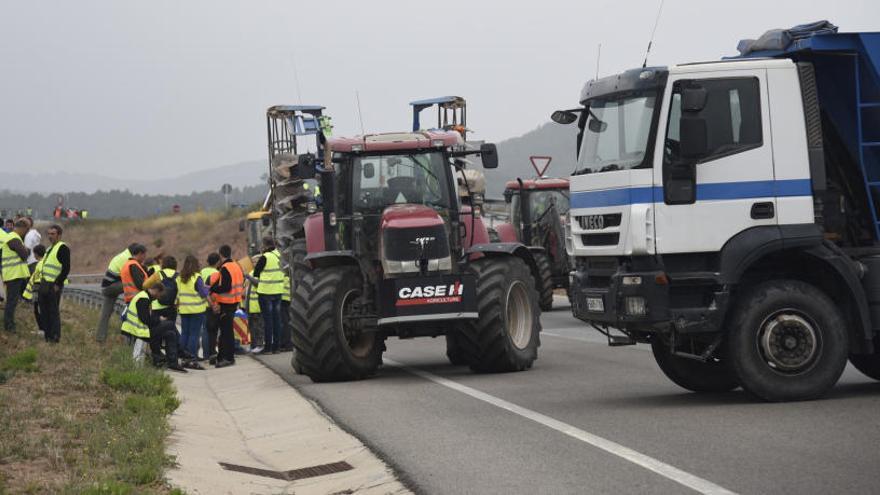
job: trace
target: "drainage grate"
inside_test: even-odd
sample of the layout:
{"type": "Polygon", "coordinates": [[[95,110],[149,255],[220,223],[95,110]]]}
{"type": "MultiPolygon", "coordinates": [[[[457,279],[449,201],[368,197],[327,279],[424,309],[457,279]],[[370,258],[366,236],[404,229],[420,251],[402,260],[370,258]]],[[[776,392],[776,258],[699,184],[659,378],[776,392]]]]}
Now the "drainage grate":
{"type": "Polygon", "coordinates": [[[354,469],[351,465],[344,461],[339,462],[296,469],[285,471],[276,471],[232,464],[220,462],[220,466],[227,470],[287,481],[292,481],[321,476],[347,471],[354,469]]]}

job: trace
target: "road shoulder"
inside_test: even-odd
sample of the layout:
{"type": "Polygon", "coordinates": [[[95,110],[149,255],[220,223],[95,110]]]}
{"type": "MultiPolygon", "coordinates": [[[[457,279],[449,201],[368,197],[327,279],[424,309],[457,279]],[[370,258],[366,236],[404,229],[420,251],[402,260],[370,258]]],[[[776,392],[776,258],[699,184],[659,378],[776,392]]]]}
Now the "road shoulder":
{"type": "Polygon", "coordinates": [[[176,466],[167,472],[168,482],[193,494],[310,493],[320,494],[335,493],[393,494],[409,492],[396,478],[392,470],[357,439],[339,427],[313,403],[307,400],[273,372],[253,359],[243,358],[233,367],[172,375],[182,404],[171,418],[172,432],[167,453],[176,457],[176,466]],[[291,470],[348,462],[352,469],[331,474],[291,480],[306,473],[291,470]],[[257,473],[245,473],[223,468],[221,463],[249,468],[257,473]]]}

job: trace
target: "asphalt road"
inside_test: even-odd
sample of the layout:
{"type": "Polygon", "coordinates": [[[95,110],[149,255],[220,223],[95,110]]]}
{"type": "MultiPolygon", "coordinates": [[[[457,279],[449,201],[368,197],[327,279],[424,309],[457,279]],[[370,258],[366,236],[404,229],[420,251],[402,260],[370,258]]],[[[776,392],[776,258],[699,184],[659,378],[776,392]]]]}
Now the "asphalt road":
{"type": "Polygon", "coordinates": [[[317,384],[291,372],[288,353],[260,359],[393,466],[404,482],[418,493],[441,494],[468,493],[725,493],[880,493],[880,385],[849,367],[833,392],[825,400],[780,404],[758,403],[740,391],[708,395],[689,393],[668,381],[658,369],[647,346],[608,348],[603,337],[574,320],[563,304],[542,316],[544,331],[538,362],[527,372],[476,376],[466,368],[447,364],[444,339],[389,340],[385,365],[373,379],[349,383],[317,384]]]}

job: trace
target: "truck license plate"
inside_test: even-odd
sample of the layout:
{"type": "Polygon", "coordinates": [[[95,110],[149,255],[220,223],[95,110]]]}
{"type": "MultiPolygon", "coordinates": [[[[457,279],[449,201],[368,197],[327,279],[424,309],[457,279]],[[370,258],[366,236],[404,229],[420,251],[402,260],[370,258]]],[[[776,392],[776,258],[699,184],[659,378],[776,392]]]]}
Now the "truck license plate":
{"type": "Polygon", "coordinates": [[[604,300],[600,297],[587,297],[586,299],[588,311],[593,312],[604,312],[604,300]]]}

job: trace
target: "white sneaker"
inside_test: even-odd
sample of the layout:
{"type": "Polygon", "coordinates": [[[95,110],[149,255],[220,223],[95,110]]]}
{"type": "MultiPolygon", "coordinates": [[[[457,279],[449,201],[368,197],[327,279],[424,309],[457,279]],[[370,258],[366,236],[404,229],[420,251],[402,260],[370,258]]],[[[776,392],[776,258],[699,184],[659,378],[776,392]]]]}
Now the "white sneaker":
{"type": "Polygon", "coordinates": [[[255,354],[256,354],[260,353],[263,349],[263,347],[261,345],[250,350],[250,353],[255,354]]]}

